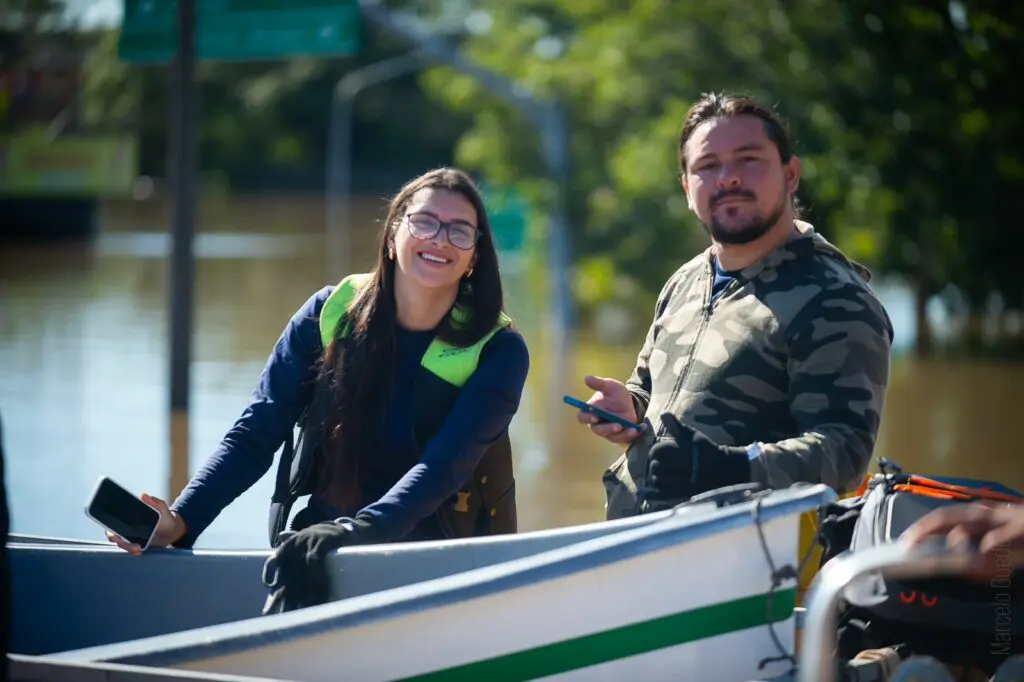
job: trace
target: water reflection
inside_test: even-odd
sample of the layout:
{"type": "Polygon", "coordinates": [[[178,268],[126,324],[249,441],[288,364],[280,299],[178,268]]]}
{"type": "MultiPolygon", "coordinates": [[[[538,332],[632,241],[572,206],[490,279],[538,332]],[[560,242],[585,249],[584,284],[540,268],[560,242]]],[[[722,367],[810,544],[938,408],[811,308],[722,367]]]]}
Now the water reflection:
{"type": "MultiPolygon", "coordinates": [[[[138,205],[108,210],[104,234],[90,245],[4,248],[0,259],[0,407],[4,418],[13,524],[16,531],[100,538],[100,530],[82,514],[85,497],[98,475],[109,474],[133,490],[168,495],[205,459],[244,407],[269,352],[289,316],[312,292],[343,275],[324,271],[321,202],[245,201],[204,206],[199,218],[196,330],[188,461],[172,461],[167,410],[167,237],[158,229],[167,219],[162,209],[138,205]]],[[[513,426],[523,530],[587,522],[602,518],[604,497],[599,475],[619,452],[574,423],[572,410],[559,402],[563,392],[586,397],[585,373],[628,377],[643,334],[635,334],[635,344],[607,344],[590,334],[577,337],[563,366],[545,350],[551,340],[543,325],[543,304],[526,296],[525,274],[510,261],[506,273],[514,311],[531,346],[532,369],[522,409],[513,426]]],[[[899,362],[895,363],[878,453],[927,471],[997,478],[1015,486],[1024,486],[1024,464],[1014,455],[1017,388],[1024,376],[1022,367],[974,362],[899,362]]],[[[265,547],[266,507],[273,481],[271,473],[226,509],[200,540],[201,547],[265,547]]],[[[900,347],[913,340],[912,316],[905,291],[879,285],[895,323],[900,347]]],[[[361,267],[368,267],[382,203],[356,207],[362,228],[355,236],[361,267]]]]}

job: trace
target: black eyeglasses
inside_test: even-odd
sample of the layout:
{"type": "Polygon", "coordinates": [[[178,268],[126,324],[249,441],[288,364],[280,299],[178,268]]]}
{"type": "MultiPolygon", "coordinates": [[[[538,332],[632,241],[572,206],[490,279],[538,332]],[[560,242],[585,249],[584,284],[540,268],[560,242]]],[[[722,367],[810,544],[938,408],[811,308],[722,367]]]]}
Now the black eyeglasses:
{"type": "Polygon", "coordinates": [[[410,234],[417,239],[426,240],[434,238],[444,227],[449,244],[460,250],[472,250],[479,237],[479,230],[465,223],[459,222],[443,222],[431,214],[424,213],[406,214],[410,234]]]}

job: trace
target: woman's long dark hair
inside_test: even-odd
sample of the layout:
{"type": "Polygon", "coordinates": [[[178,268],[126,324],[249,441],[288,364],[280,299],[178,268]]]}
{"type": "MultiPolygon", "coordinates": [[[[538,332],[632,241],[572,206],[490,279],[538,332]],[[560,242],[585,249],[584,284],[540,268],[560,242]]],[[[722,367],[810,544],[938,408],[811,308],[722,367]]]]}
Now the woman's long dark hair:
{"type": "Polygon", "coordinates": [[[401,228],[405,211],[416,192],[427,189],[442,189],[461,195],[475,208],[480,236],[476,244],[476,257],[470,276],[463,279],[455,304],[468,313],[468,319],[456,325],[447,315],[434,331],[445,342],[462,347],[473,345],[493,328],[503,310],[503,292],[497,255],[485,206],[477,186],[465,172],[450,168],[438,168],[411,180],[393,197],[378,243],[378,258],[369,282],[359,292],[341,321],[334,340],[326,346],[320,369],[320,379],[330,381],[330,402],[324,422],[324,447],[319,462],[317,478],[322,496],[343,513],[351,513],[360,500],[365,462],[375,455],[374,435],[382,422],[383,397],[389,393],[397,316],[394,294],[395,261],[389,258],[389,246],[396,231],[401,228]],[[338,338],[341,325],[351,325],[345,339],[338,338]]]}

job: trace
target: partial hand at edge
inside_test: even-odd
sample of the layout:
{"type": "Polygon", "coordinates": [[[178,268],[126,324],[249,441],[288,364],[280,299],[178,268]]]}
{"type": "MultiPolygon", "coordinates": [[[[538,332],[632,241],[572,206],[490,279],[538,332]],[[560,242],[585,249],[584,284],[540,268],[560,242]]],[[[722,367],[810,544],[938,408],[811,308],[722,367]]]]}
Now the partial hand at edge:
{"type": "Polygon", "coordinates": [[[977,564],[969,571],[969,577],[980,580],[990,580],[997,577],[1007,578],[1007,573],[1024,567],[1024,505],[1004,505],[996,506],[986,503],[969,503],[944,507],[931,511],[908,528],[899,540],[909,546],[918,545],[931,538],[945,538],[946,545],[954,550],[976,545],[980,553],[977,564]]]}

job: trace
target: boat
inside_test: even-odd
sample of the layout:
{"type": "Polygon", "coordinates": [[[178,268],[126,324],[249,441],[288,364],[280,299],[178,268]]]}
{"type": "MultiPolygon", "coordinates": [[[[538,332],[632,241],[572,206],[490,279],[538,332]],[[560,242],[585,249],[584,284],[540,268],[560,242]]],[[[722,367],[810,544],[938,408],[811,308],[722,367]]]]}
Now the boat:
{"type": "Polygon", "coordinates": [[[511,536],[345,548],[330,556],[331,601],[323,605],[271,616],[259,615],[268,593],[258,577],[269,552],[161,550],[140,558],[95,543],[18,541],[10,544],[15,600],[14,671],[24,679],[41,679],[45,671],[60,670],[60,680],[74,680],[116,675],[119,680],[168,679],[275,679],[305,681],[557,680],[698,679],[708,682],[767,679],[790,671],[797,627],[796,580],[801,515],[835,499],[830,487],[804,484],[783,490],[755,490],[755,486],[737,486],[706,494],[674,509],[635,518],[511,536]]]}

